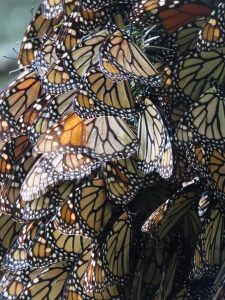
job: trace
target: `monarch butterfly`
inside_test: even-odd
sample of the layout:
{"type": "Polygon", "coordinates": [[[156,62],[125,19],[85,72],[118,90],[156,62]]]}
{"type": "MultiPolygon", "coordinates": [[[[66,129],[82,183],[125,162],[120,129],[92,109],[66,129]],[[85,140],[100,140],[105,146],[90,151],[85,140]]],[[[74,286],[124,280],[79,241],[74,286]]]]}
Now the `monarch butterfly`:
{"type": "MultiPolygon", "coordinates": [[[[86,292],[90,298],[93,293],[96,298],[99,293],[103,295],[107,292],[106,291],[110,292],[113,286],[117,287],[114,282],[123,282],[127,279],[128,273],[128,265],[131,239],[131,230],[128,219],[128,215],[125,211],[113,225],[111,230],[104,240],[102,245],[103,253],[100,249],[101,255],[99,257],[99,248],[97,247],[92,254],[87,252],[83,254],[85,258],[86,263],[77,263],[72,271],[71,278],[69,277],[67,294],[72,283],[74,285],[78,292],[85,296],[86,292]],[[116,257],[111,257],[110,253],[114,250],[110,249],[113,247],[117,254],[116,257]],[[110,258],[110,262],[106,260],[110,258]],[[107,256],[107,251],[109,252],[107,256]]],[[[105,299],[104,297],[98,299],[105,299]]]]}
{"type": "Polygon", "coordinates": [[[123,120],[117,117],[102,117],[89,119],[85,120],[73,113],[69,113],[68,115],[46,132],[46,134],[40,138],[37,145],[33,148],[35,153],[53,153],[72,152],[77,151],[77,153],[83,153],[94,157],[95,158],[100,158],[104,160],[117,159],[129,156],[134,152],[137,146],[137,140],[133,132],[123,120]]]}
{"type": "Polygon", "coordinates": [[[87,93],[87,91],[80,87],[76,92],[76,94],[73,100],[73,105],[74,111],[79,117],[84,118],[90,118],[102,116],[113,115],[110,111],[102,110],[100,106],[93,100],[91,95],[87,93]]]}
{"type": "Polygon", "coordinates": [[[22,227],[22,224],[14,221],[11,216],[0,214],[0,242],[1,240],[0,249],[0,263],[2,264],[4,256],[7,250],[17,238],[20,231],[22,227]]]}
{"type": "Polygon", "coordinates": [[[41,297],[47,299],[62,299],[63,295],[63,291],[64,285],[70,270],[70,263],[62,261],[45,268],[30,281],[25,287],[21,295],[20,294],[20,299],[30,299],[30,300],[41,297]]]}
{"type": "Polygon", "coordinates": [[[56,216],[54,222],[55,227],[62,233],[68,235],[79,235],[86,236],[86,234],[82,229],[79,223],[76,212],[74,209],[74,205],[72,199],[72,195],[70,195],[70,198],[65,201],[60,208],[57,215],[56,216]]]}
{"type": "Polygon", "coordinates": [[[200,96],[204,92],[210,87],[210,79],[214,78],[220,83],[222,84],[224,80],[225,75],[224,54],[220,53],[216,51],[206,52],[200,52],[200,53],[191,50],[187,56],[180,56],[177,61],[170,66],[170,70],[169,75],[167,71],[168,78],[165,74],[164,89],[160,91],[165,95],[169,95],[171,97],[188,97],[192,100],[196,101],[200,96]]]}
{"type": "Polygon", "coordinates": [[[63,63],[63,59],[65,59],[65,55],[62,55],[61,60],[56,60],[50,68],[43,78],[42,85],[43,88],[47,93],[56,95],[60,95],[67,92],[68,91],[76,89],[77,87],[78,82],[76,82],[73,78],[72,79],[68,70],[64,68],[63,63]]]}
{"type": "MultiPolygon", "coordinates": [[[[146,1],[138,2],[132,7],[132,10],[130,14],[130,19],[134,25],[135,24],[140,25],[141,19],[146,21],[147,15],[149,19],[150,18],[149,22],[155,22],[156,18],[155,15],[159,14],[161,10],[165,9],[168,5],[168,2],[164,1],[160,2],[161,1],[154,1],[144,0],[146,1]]],[[[174,1],[169,1],[173,3],[169,3],[172,7],[175,5],[174,1]]]]}
{"type": "Polygon", "coordinates": [[[62,234],[59,230],[55,229],[54,222],[54,217],[47,224],[42,226],[35,237],[30,244],[28,251],[28,263],[33,267],[38,267],[47,265],[51,263],[55,263],[61,260],[65,260],[76,259],[84,250],[90,246],[91,242],[90,238],[85,236],[77,235],[68,235],[62,234]]]}
{"type": "Polygon", "coordinates": [[[79,25],[77,23],[78,7],[76,7],[77,3],[78,2],[74,2],[75,6],[73,10],[67,19],[62,25],[59,31],[58,38],[56,41],[55,45],[56,47],[56,51],[59,57],[64,53],[70,51],[76,46],[78,45],[82,37],[82,35],[79,29],[79,25]]]}
{"type": "Polygon", "coordinates": [[[2,212],[13,215],[14,206],[16,201],[20,194],[20,188],[24,179],[25,179],[27,173],[32,166],[35,162],[36,158],[32,157],[32,150],[30,147],[24,154],[22,159],[15,165],[12,171],[12,174],[9,179],[3,182],[2,181],[2,185],[0,209],[2,212]]]}
{"type": "Polygon", "coordinates": [[[81,154],[70,153],[60,154],[55,153],[47,156],[43,154],[35,163],[27,175],[21,187],[20,191],[22,198],[26,201],[32,200],[43,195],[53,187],[66,180],[77,180],[77,182],[84,177],[90,175],[92,171],[96,169],[100,164],[97,160],[81,154]]]}
{"type": "Polygon", "coordinates": [[[59,16],[63,11],[63,5],[62,0],[42,0],[41,5],[41,10],[42,14],[45,18],[50,19],[59,16]]]}
{"type": "MultiPolygon", "coordinates": [[[[214,198],[213,195],[208,192],[206,197],[203,193],[202,197],[199,202],[199,206],[198,211],[200,215],[200,218],[202,218],[202,225],[201,234],[198,234],[198,241],[196,245],[193,258],[192,258],[190,275],[189,276],[191,280],[202,280],[206,277],[210,276],[210,278],[213,274],[205,261],[204,255],[205,252],[204,247],[206,240],[203,239],[203,233],[205,229],[207,223],[209,223],[209,220],[211,213],[215,208],[215,203],[216,203],[214,198]],[[201,204],[200,201],[202,202],[203,198],[205,203],[201,204]]],[[[211,249],[212,243],[206,246],[211,249]]],[[[216,229],[218,228],[216,224],[216,229]]],[[[218,232],[217,235],[219,237],[218,232]]]]}
{"type": "Polygon", "coordinates": [[[39,98],[27,108],[24,112],[19,118],[16,124],[20,131],[20,134],[23,134],[29,136],[29,138],[32,142],[32,140],[29,135],[30,132],[35,124],[38,122],[40,115],[42,115],[42,111],[46,109],[44,108],[50,104],[50,103],[55,102],[55,100],[53,96],[48,95],[44,95],[40,98],[39,98]]]}
{"type": "Polygon", "coordinates": [[[100,9],[96,10],[87,9],[82,6],[77,2],[75,2],[75,6],[68,19],[63,23],[59,33],[59,37],[57,41],[56,40],[56,45],[57,53],[60,54],[71,51],[74,47],[78,45],[81,39],[84,35],[88,34],[92,31],[94,31],[97,27],[105,25],[108,21],[109,16],[110,16],[108,7],[104,7],[104,9],[100,9]]]}
{"type": "Polygon", "coordinates": [[[153,296],[160,284],[163,275],[163,271],[164,265],[167,262],[170,255],[170,251],[172,251],[173,247],[167,238],[160,241],[153,248],[151,240],[146,237],[140,247],[137,248],[138,253],[141,253],[138,256],[138,260],[134,278],[133,278],[132,300],[141,299],[147,299],[147,297],[153,297],[153,296]]]}
{"type": "Polygon", "coordinates": [[[207,16],[212,12],[214,3],[205,3],[202,1],[169,1],[147,0],[143,0],[145,1],[138,2],[134,5],[132,11],[130,15],[130,19],[133,24],[139,25],[155,25],[155,23],[159,23],[165,28],[167,32],[171,33],[175,32],[178,28],[203,16],[207,16]]]}
{"type": "Polygon", "coordinates": [[[42,14],[41,9],[41,7],[39,7],[33,19],[27,28],[26,32],[25,32],[23,40],[20,47],[19,57],[18,59],[19,67],[21,68],[25,66],[31,65],[31,64],[34,60],[36,56],[37,51],[41,46],[41,40],[42,36],[46,34],[48,36],[54,31],[54,27],[60,23],[61,21],[61,16],[58,17],[50,20],[45,18],[42,14]]]}
{"type": "Polygon", "coordinates": [[[27,255],[26,249],[21,245],[19,244],[18,240],[15,240],[15,241],[10,247],[6,253],[4,259],[4,267],[5,267],[14,271],[17,270],[22,270],[28,268],[27,255]]]}
{"type": "Polygon", "coordinates": [[[191,268],[189,276],[191,280],[200,280],[204,275],[204,263],[202,253],[202,248],[201,241],[198,241],[198,242],[195,248],[194,253],[191,264],[191,268]]]}
{"type": "Polygon", "coordinates": [[[14,164],[18,163],[21,159],[23,155],[24,152],[30,147],[30,143],[27,137],[25,136],[19,136],[19,137],[12,139],[6,143],[0,152],[0,178],[1,182],[5,181],[11,177],[13,172],[14,164]]]}
{"type": "Polygon", "coordinates": [[[221,203],[217,203],[213,209],[210,212],[208,220],[207,219],[205,223],[202,231],[200,243],[200,253],[202,257],[203,261],[203,266],[204,273],[208,274],[212,277],[218,273],[219,267],[221,267],[224,261],[224,233],[223,235],[224,229],[224,212],[221,203]]]}
{"type": "MultiPolygon", "coordinates": [[[[110,299],[114,300],[119,299],[124,299],[122,291],[117,285],[111,285],[106,287],[100,292],[94,291],[96,290],[90,291],[92,290],[86,291],[86,280],[85,275],[87,275],[87,271],[90,261],[92,253],[91,250],[86,250],[80,257],[76,262],[69,275],[65,284],[64,295],[65,299],[69,299],[78,298],[87,300],[96,299],[106,300],[110,299]]],[[[89,283],[92,284],[91,280],[89,283]]],[[[89,280],[91,277],[89,275],[89,280]]],[[[95,282],[92,283],[95,284],[95,282]]]]}
{"type": "Polygon", "coordinates": [[[11,174],[12,174],[13,162],[13,157],[12,148],[11,150],[12,143],[6,143],[6,144],[0,152],[0,174],[1,182],[10,178],[11,174]]]}
{"type": "Polygon", "coordinates": [[[138,169],[136,159],[131,157],[125,159],[119,160],[115,162],[107,162],[103,165],[104,169],[104,176],[106,184],[107,195],[109,200],[113,203],[125,205],[129,203],[133,199],[144,184],[145,179],[145,175],[140,171],[138,169]]]}
{"type": "Polygon", "coordinates": [[[77,28],[83,36],[84,35],[88,34],[93,31],[97,28],[106,25],[109,19],[112,12],[108,6],[106,5],[102,8],[97,9],[85,8],[82,2],[82,4],[77,6],[71,14],[69,18],[69,22],[73,23],[72,29],[73,28],[77,28]]]}
{"type": "Polygon", "coordinates": [[[224,13],[225,9],[225,7],[224,3],[220,3],[216,9],[211,13],[210,17],[203,26],[199,33],[199,37],[197,45],[198,50],[201,51],[213,51],[219,48],[221,48],[225,46],[224,39],[225,35],[225,31],[223,25],[225,21],[224,13]]]}
{"type": "Polygon", "coordinates": [[[171,299],[174,299],[174,295],[185,285],[186,281],[186,276],[185,272],[187,268],[187,261],[185,265],[185,261],[184,256],[182,249],[178,248],[172,256],[168,263],[165,264],[163,272],[162,278],[159,289],[155,292],[153,299],[167,299],[171,297],[171,299]]]}
{"type": "Polygon", "coordinates": [[[70,0],[63,0],[63,10],[66,17],[67,15],[67,17],[71,15],[71,14],[74,10],[78,3],[76,2],[78,1],[70,0]]]}
{"type": "Polygon", "coordinates": [[[20,197],[17,198],[14,204],[13,217],[15,220],[26,223],[31,220],[38,220],[42,218],[53,216],[56,211],[58,207],[58,202],[57,205],[51,197],[51,193],[47,193],[46,195],[38,198],[29,202],[25,201],[20,197]]]}
{"type": "Polygon", "coordinates": [[[124,35],[121,30],[116,30],[111,33],[103,42],[100,48],[100,52],[99,56],[100,60],[100,66],[102,71],[107,77],[111,78],[110,73],[116,70],[106,63],[104,63],[104,56],[108,59],[109,63],[115,64],[115,67],[121,74],[122,79],[135,79],[139,80],[144,83],[148,83],[153,86],[157,86],[161,85],[162,81],[161,77],[145,55],[141,51],[131,40],[128,36],[124,35]]]}
{"type": "Polygon", "coordinates": [[[102,259],[101,261],[98,257],[96,258],[92,251],[92,253],[91,257],[88,263],[86,271],[84,275],[84,292],[87,294],[91,294],[95,291],[96,292],[103,292],[105,288],[111,284],[108,280],[108,279],[102,267],[102,259]]]}
{"type": "Polygon", "coordinates": [[[57,34],[56,35],[56,32],[49,37],[47,37],[43,38],[43,43],[39,50],[37,50],[35,59],[33,63],[35,70],[37,70],[38,73],[40,77],[42,77],[47,73],[50,68],[50,67],[58,58],[56,51],[56,46],[55,46],[57,34]]]}
{"type": "Polygon", "coordinates": [[[198,18],[208,16],[212,11],[216,4],[215,2],[199,1],[193,0],[192,2],[188,1],[180,1],[174,9],[173,8],[161,13],[160,16],[164,26],[168,32],[175,32],[180,26],[184,26],[184,25],[197,19],[198,18]]]}
{"type": "Polygon", "coordinates": [[[27,107],[33,103],[39,98],[43,95],[41,85],[41,81],[36,72],[25,71],[14,80],[7,87],[0,95],[0,102],[2,107],[1,114],[2,121],[0,128],[4,131],[1,134],[3,138],[2,141],[6,141],[12,136],[16,137],[20,135],[20,133],[16,127],[16,123],[21,115],[23,114],[27,107]]]}
{"type": "Polygon", "coordinates": [[[222,198],[224,197],[225,189],[225,179],[223,171],[224,165],[225,155],[224,150],[222,150],[215,148],[207,148],[207,171],[208,171],[206,175],[208,177],[210,185],[213,186],[214,191],[216,195],[220,196],[222,198]]]}
{"type": "Polygon", "coordinates": [[[185,114],[185,113],[188,109],[189,105],[185,100],[181,103],[180,103],[174,99],[175,100],[170,103],[163,103],[162,107],[164,112],[165,116],[166,123],[169,123],[170,129],[172,132],[176,131],[179,124],[182,118],[185,114]]]}
{"type": "Polygon", "coordinates": [[[34,268],[44,267],[48,265],[56,263],[63,260],[68,259],[68,257],[66,257],[66,251],[65,254],[60,254],[56,252],[52,245],[52,241],[51,241],[47,239],[48,235],[44,235],[46,234],[44,227],[48,228],[48,224],[45,225],[42,225],[37,233],[36,237],[34,237],[30,244],[29,248],[27,250],[27,260],[29,265],[34,268]]]}
{"type": "Polygon", "coordinates": [[[56,42],[56,49],[58,56],[59,57],[65,53],[70,51],[79,44],[80,41],[82,37],[82,35],[76,27],[78,27],[77,24],[72,27],[74,19],[73,21],[73,18],[71,22],[64,22],[62,27],[60,30],[58,38],[56,42]]]}
{"type": "Polygon", "coordinates": [[[197,101],[191,105],[189,111],[188,116],[188,120],[189,126],[195,138],[204,143],[209,143],[213,147],[220,147],[224,148],[224,143],[223,141],[225,136],[224,127],[224,119],[221,113],[225,110],[224,101],[224,94],[221,86],[217,82],[213,81],[210,88],[202,94],[198,101],[197,101]]]}
{"type": "MultiPolygon", "coordinates": [[[[23,261],[19,260],[25,268],[24,270],[28,270],[33,269],[34,271],[34,268],[29,266],[27,258],[28,258],[28,250],[33,240],[40,229],[41,228],[46,224],[46,220],[42,219],[42,220],[35,221],[24,224],[16,240],[16,244],[17,244],[19,248],[26,252],[23,256],[24,260],[23,261]]],[[[14,259],[10,262],[15,265],[17,261],[18,263],[18,258],[20,258],[20,255],[15,255],[17,256],[11,257],[14,259]]],[[[16,271],[17,274],[22,273],[17,271],[16,271]]],[[[21,266],[19,262],[19,267],[21,266]]],[[[13,252],[15,251],[12,248],[13,252]]],[[[27,275],[26,273],[23,275],[27,275]]],[[[37,267],[36,270],[38,270],[37,267]]]]}
{"type": "Polygon", "coordinates": [[[99,68],[94,68],[85,76],[83,84],[84,86],[84,90],[87,91],[90,96],[102,110],[106,111],[111,114],[116,115],[127,118],[132,118],[135,112],[135,104],[133,99],[129,82],[126,81],[114,82],[104,76],[104,75],[99,68]]]}
{"type": "Polygon", "coordinates": [[[9,274],[11,273],[9,271],[5,273],[5,275],[1,280],[1,291],[0,293],[2,300],[11,299],[16,299],[21,293],[22,292],[25,285],[16,273],[16,275],[9,274]]]}
{"type": "Polygon", "coordinates": [[[101,70],[105,76],[113,81],[122,81],[127,79],[126,75],[125,74],[121,72],[120,68],[115,65],[108,56],[107,53],[108,52],[100,51],[99,52],[99,65],[101,70]]]}
{"type": "Polygon", "coordinates": [[[157,171],[161,177],[166,179],[167,178],[171,177],[171,176],[173,173],[173,154],[172,147],[168,133],[166,135],[166,141],[163,154],[156,169],[156,173],[157,171]]]}
{"type": "Polygon", "coordinates": [[[108,222],[111,217],[113,208],[108,201],[107,197],[105,184],[102,178],[96,178],[95,179],[85,180],[84,183],[69,196],[59,210],[55,218],[54,223],[56,228],[60,231],[65,234],[78,234],[82,231],[82,235],[87,235],[90,237],[95,238],[99,233],[102,229],[104,225],[108,222]]]}
{"type": "Polygon", "coordinates": [[[102,268],[105,275],[108,279],[108,281],[114,284],[123,284],[130,278],[130,274],[129,263],[131,259],[131,249],[133,238],[132,216],[127,211],[123,211],[119,216],[109,231],[107,227],[102,229],[103,230],[99,237],[100,251],[98,247],[94,250],[97,256],[102,257],[102,268]],[[113,252],[116,255],[112,255],[113,252]]]}
{"type": "Polygon", "coordinates": [[[8,275],[10,274],[5,274],[6,281],[3,285],[3,280],[1,280],[2,287],[1,296],[2,300],[12,299],[13,300],[18,298],[21,294],[29,282],[42,271],[41,269],[37,269],[33,270],[32,268],[28,268],[25,270],[18,271],[10,276],[8,275]]]}
{"type": "Polygon", "coordinates": [[[82,286],[84,283],[84,276],[89,260],[91,256],[91,250],[87,249],[80,257],[75,263],[73,267],[72,267],[69,275],[66,281],[65,285],[64,294],[64,298],[69,300],[70,299],[81,297],[79,298],[84,299],[90,300],[87,294],[85,294],[82,286]]]}
{"type": "Polygon", "coordinates": [[[58,96],[47,96],[27,109],[19,121],[22,124],[26,124],[23,126],[23,130],[26,130],[27,134],[32,142],[36,143],[39,137],[46,132],[49,128],[66,114],[72,110],[72,101],[74,97],[75,93],[73,90],[58,96]],[[40,104],[41,106],[44,109],[40,109],[40,104]]]}
{"type": "Polygon", "coordinates": [[[71,73],[71,77],[73,77],[77,78],[77,76],[81,77],[84,76],[89,69],[96,66],[98,62],[98,54],[101,44],[109,34],[110,32],[110,27],[109,30],[106,26],[106,29],[96,31],[85,37],[77,47],[69,53],[67,55],[68,62],[67,64],[67,59],[64,64],[68,69],[71,73]],[[69,61],[72,61],[72,64],[69,64],[69,61]]]}
{"type": "Polygon", "coordinates": [[[198,38],[198,33],[206,20],[206,17],[202,17],[184,25],[183,27],[179,27],[170,37],[169,35],[167,42],[170,44],[176,44],[176,49],[177,55],[184,54],[185,52],[188,53],[188,51],[195,50],[198,38]]]}
{"type": "Polygon", "coordinates": [[[150,216],[149,218],[142,227],[142,232],[147,232],[154,238],[161,240],[168,235],[171,230],[183,217],[185,213],[189,211],[192,207],[199,199],[201,190],[198,184],[194,183],[185,187],[173,195],[172,199],[169,199],[155,210],[150,216]]]}
{"type": "Polygon", "coordinates": [[[60,94],[67,91],[72,89],[76,89],[79,82],[89,69],[97,65],[98,63],[98,54],[100,46],[103,40],[107,37],[109,33],[109,29],[106,29],[95,32],[87,36],[73,49],[67,53],[66,51],[61,57],[60,60],[58,60],[53,64],[48,73],[44,76],[43,83],[43,88],[47,91],[53,94],[60,94]]]}
{"type": "Polygon", "coordinates": [[[137,160],[138,168],[145,173],[149,173],[153,171],[157,166],[163,154],[165,143],[165,127],[161,116],[158,110],[155,106],[150,99],[146,98],[140,112],[138,128],[138,137],[140,144],[137,151],[137,160]]]}
{"type": "Polygon", "coordinates": [[[40,219],[46,217],[53,216],[62,203],[66,200],[70,193],[74,188],[75,183],[68,181],[66,181],[61,184],[57,186],[43,196],[42,196],[31,201],[25,201],[20,197],[17,198],[14,209],[13,214],[15,218],[23,221],[40,219]]]}

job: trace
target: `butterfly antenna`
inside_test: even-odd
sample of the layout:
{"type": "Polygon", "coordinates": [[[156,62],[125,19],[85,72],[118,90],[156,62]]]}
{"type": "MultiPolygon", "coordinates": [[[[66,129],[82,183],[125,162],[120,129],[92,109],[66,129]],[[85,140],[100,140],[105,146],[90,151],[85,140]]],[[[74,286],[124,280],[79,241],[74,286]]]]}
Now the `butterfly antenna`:
{"type": "Polygon", "coordinates": [[[18,61],[17,60],[17,58],[13,57],[4,56],[2,57],[10,60],[18,61]]]}
{"type": "Polygon", "coordinates": [[[9,74],[10,75],[14,73],[19,71],[24,70],[27,68],[23,67],[21,68],[20,68],[10,71],[9,74]]]}
{"type": "Polygon", "coordinates": [[[35,4],[35,0],[33,0],[33,5],[32,3],[31,12],[33,18],[34,16],[34,10],[35,4]]]}
{"type": "Polygon", "coordinates": [[[19,52],[14,48],[13,47],[13,52],[17,55],[19,55],[19,52]]]}

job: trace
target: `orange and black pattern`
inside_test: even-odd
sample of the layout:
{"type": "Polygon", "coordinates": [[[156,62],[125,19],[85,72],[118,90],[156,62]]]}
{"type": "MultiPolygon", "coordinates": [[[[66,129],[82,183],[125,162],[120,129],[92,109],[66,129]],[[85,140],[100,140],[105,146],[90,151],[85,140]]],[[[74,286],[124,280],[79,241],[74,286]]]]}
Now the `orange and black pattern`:
{"type": "Polygon", "coordinates": [[[9,300],[183,300],[222,300],[225,294],[225,110],[225,4],[219,0],[42,0],[23,37],[18,58],[20,72],[13,81],[1,90],[0,97],[0,299],[9,300]]]}

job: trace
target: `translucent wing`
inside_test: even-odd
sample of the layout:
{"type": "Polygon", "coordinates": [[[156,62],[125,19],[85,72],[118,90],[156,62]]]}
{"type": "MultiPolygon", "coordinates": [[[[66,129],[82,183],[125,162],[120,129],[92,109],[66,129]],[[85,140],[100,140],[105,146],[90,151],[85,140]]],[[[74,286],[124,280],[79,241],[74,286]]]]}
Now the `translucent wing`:
{"type": "MultiPolygon", "coordinates": [[[[102,56],[108,57],[109,62],[113,62],[123,75],[123,79],[132,79],[134,78],[143,82],[144,83],[148,83],[153,86],[161,85],[162,79],[155,68],[141,50],[133,43],[129,37],[124,35],[121,31],[117,30],[110,34],[107,38],[103,43],[100,49],[100,65],[103,73],[110,78],[110,73],[107,69],[108,65],[104,63],[102,56]]],[[[111,71],[111,68],[108,70],[111,71]]]]}
{"type": "Polygon", "coordinates": [[[132,157],[130,157],[125,159],[119,160],[115,162],[106,162],[104,166],[104,174],[106,185],[108,198],[114,203],[121,205],[124,205],[132,201],[140,189],[144,182],[145,175],[139,170],[137,166],[137,161],[132,157]]]}
{"type": "Polygon", "coordinates": [[[134,133],[122,119],[115,117],[103,117],[88,119],[82,119],[73,113],[69,113],[64,119],[47,131],[45,135],[41,137],[38,143],[34,148],[35,153],[61,153],[65,151],[68,152],[77,152],[84,153],[91,156],[105,160],[112,159],[117,159],[123,157],[130,156],[135,150],[137,146],[137,141],[134,133]]]}
{"type": "Polygon", "coordinates": [[[64,284],[66,280],[69,273],[70,268],[68,263],[64,261],[60,261],[62,262],[57,263],[45,268],[37,275],[27,284],[24,290],[20,296],[20,299],[33,299],[43,297],[46,299],[62,299],[63,291],[64,284]]]}
{"type": "Polygon", "coordinates": [[[104,75],[99,69],[92,69],[85,77],[84,84],[84,88],[90,95],[96,103],[101,108],[109,112],[109,113],[118,115],[122,117],[132,117],[135,112],[135,105],[134,100],[132,96],[130,87],[129,82],[125,81],[115,82],[112,81],[106,77],[104,75]]]}
{"type": "Polygon", "coordinates": [[[193,104],[191,106],[187,117],[189,125],[191,129],[193,136],[197,139],[202,142],[208,143],[212,146],[218,146],[224,148],[224,142],[225,134],[224,130],[225,126],[225,121],[224,117],[225,111],[224,94],[221,86],[214,82],[208,90],[204,92],[198,100],[193,104]]]}
{"type": "Polygon", "coordinates": [[[92,180],[86,180],[78,189],[74,191],[61,207],[58,214],[55,218],[55,224],[56,228],[63,233],[68,234],[78,234],[87,235],[90,237],[96,237],[102,229],[104,225],[108,222],[111,217],[112,213],[112,208],[110,204],[107,200],[105,185],[103,179],[94,179],[92,180]]]}
{"type": "Polygon", "coordinates": [[[62,182],[66,180],[77,180],[77,182],[84,177],[90,175],[93,170],[97,168],[101,164],[98,161],[85,155],[72,153],[59,154],[55,153],[47,156],[43,155],[38,159],[27,175],[24,181],[20,191],[22,198],[27,201],[37,198],[43,195],[52,188],[62,182]]]}
{"type": "Polygon", "coordinates": [[[158,164],[163,154],[165,143],[165,127],[161,116],[158,110],[154,104],[149,99],[145,99],[144,104],[142,110],[140,114],[138,128],[138,136],[140,144],[138,148],[137,155],[137,160],[138,166],[143,172],[148,173],[152,172],[158,164]]]}

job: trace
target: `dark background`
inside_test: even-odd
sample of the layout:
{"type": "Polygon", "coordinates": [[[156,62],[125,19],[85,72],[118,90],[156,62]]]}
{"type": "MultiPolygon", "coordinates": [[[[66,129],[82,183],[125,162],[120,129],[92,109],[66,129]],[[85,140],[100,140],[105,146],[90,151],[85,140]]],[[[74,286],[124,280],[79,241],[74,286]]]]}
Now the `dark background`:
{"type": "MultiPolygon", "coordinates": [[[[18,68],[17,61],[17,54],[13,50],[13,48],[18,52],[23,35],[29,23],[32,18],[32,14],[31,10],[34,5],[34,0],[0,0],[0,89],[2,89],[5,84],[13,79],[18,73],[16,73],[9,75],[9,72],[18,68]],[[4,58],[4,56],[7,56],[13,59],[4,58]]],[[[36,8],[39,1],[36,0],[35,3],[36,8]]]]}

